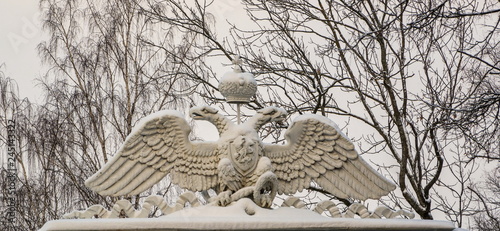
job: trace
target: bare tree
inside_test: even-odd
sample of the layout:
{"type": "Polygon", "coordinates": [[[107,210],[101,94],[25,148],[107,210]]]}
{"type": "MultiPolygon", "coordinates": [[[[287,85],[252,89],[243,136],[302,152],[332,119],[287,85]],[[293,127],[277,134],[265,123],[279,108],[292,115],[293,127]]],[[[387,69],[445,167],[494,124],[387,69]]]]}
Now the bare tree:
{"type": "Polygon", "coordinates": [[[479,205],[479,213],[474,216],[474,220],[475,224],[472,228],[476,230],[496,230],[500,229],[500,180],[499,182],[500,174],[500,167],[497,166],[493,171],[487,174],[485,182],[482,184],[474,185],[469,188],[475,195],[476,201],[479,205]]]}
{"type": "MultiPolygon", "coordinates": [[[[73,150],[60,150],[65,155],[72,153],[81,156],[71,161],[66,171],[74,171],[74,167],[78,166],[82,174],[74,177],[75,183],[83,187],[83,180],[100,168],[115,151],[129,133],[137,120],[152,112],[166,107],[181,108],[187,105],[192,90],[183,74],[175,72],[176,68],[171,56],[156,47],[150,46],[144,40],[153,41],[157,44],[169,44],[173,38],[174,29],[154,24],[140,12],[134,1],[109,1],[105,3],[94,1],[40,1],[45,11],[45,27],[51,36],[48,42],[40,44],[40,53],[52,70],[47,77],[44,85],[47,95],[45,110],[59,112],[71,127],[66,129],[74,133],[73,150]]],[[[89,196],[84,200],[96,201],[89,196]]]]}
{"type": "MultiPolygon", "coordinates": [[[[433,219],[432,211],[443,210],[452,203],[460,203],[457,214],[449,214],[449,219],[462,226],[463,216],[468,216],[472,197],[467,189],[475,164],[466,165],[469,160],[461,156],[494,158],[498,153],[498,84],[496,80],[498,73],[498,42],[494,34],[498,32],[500,6],[494,1],[355,1],[247,0],[243,1],[253,25],[242,26],[235,23],[230,35],[220,38],[212,28],[209,14],[212,5],[200,0],[190,6],[178,0],[150,1],[145,11],[154,19],[168,24],[181,25],[186,32],[206,39],[196,45],[198,57],[225,56],[230,58],[232,54],[240,54],[247,64],[245,68],[255,74],[262,89],[249,107],[258,109],[264,105],[275,105],[286,108],[291,113],[317,113],[342,121],[349,121],[350,129],[363,128],[369,134],[352,137],[360,142],[360,149],[367,158],[374,155],[385,162],[374,162],[398,183],[399,189],[393,196],[396,206],[412,208],[423,219],[433,219]],[[462,171],[450,178],[457,168],[462,171]],[[455,198],[466,193],[468,197],[455,198]]],[[[222,97],[208,91],[204,93],[210,103],[222,97]]],[[[214,76],[212,71],[205,71],[197,75],[214,76]]]]}
{"type": "Polygon", "coordinates": [[[0,99],[0,165],[1,189],[0,194],[1,202],[0,210],[3,230],[17,230],[21,229],[28,230],[36,229],[41,222],[45,222],[47,218],[54,218],[49,214],[45,214],[43,201],[40,205],[38,195],[51,196],[41,192],[44,190],[36,180],[29,175],[30,170],[33,166],[33,162],[25,158],[29,153],[25,152],[29,149],[29,139],[26,135],[30,134],[30,118],[34,114],[35,106],[26,99],[21,99],[19,96],[18,86],[14,80],[5,76],[0,70],[0,88],[1,92],[0,99]],[[31,211],[27,215],[25,211],[31,211]],[[33,206],[35,202],[37,206],[33,206]]]}
{"type": "MultiPolygon", "coordinates": [[[[172,49],[176,49],[173,44],[175,29],[168,25],[153,24],[150,19],[141,14],[135,1],[80,1],[70,0],[64,1],[42,0],[40,4],[43,11],[44,28],[49,35],[49,39],[39,45],[40,56],[49,68],[47,75],[39,82],[45,95],[40,105],[30,105],[30,108],[19,108],[20,102],[15,95],[7,95],[10,91],[2,91],[2,101],[10,107],[16,107],[18,157],[20,184],[18,190],[19,202],[17,230],[35,230],[41,227],[46,221],[59,218],[65,213],[99,203],[109,207],[118,198],[105,198],[91,191],[84,186],[84,181],[101,167],[115,152],[140,118],[157,110],[168,108],[177,108],[182,110],[194,100],[192,96],[193,88],[184,74],[177,72],[176,60],[162,49],[148,44],[170,44],[172,49]]],[[[168,191],[171,185],[166,182],[155,188],[154,193],[168,191]]],[[[11,86],[9,81],[2,79],[2,85],[11,86]]],[[[1,122],[7,116],[4,109],[1,122]]],[[[141,198],[137,196],[135,200],[136,206],[141,198]]]]}

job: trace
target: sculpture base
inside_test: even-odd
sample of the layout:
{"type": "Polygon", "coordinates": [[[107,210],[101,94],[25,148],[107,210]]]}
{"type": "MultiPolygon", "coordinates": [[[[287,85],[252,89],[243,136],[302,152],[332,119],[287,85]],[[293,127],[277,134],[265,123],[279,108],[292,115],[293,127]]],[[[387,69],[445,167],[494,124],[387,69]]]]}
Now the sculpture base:
{"type": "Polygon", "coordinates": [[[74,219],[56,220],[45,223],[41,230],[46,231],[66,230],[71,231],[110,230],[149,230],[156,231],[179,230],[347,230],[351,231],[372,230],[399,230],[412,231],[421,230],[458,231],[451,222],[443,221],[403,219],[370,219],[348,218],[331,218],[323,216],[309,210],[283,207],[276,209],[264,209],[257,206],[250,200],[245,198],[227,207],[205,206],[184,209],[158,218],[88,219],[74,219]]]}
{"type": "Polygon", "coordinates": [[[393,231],[397,230],[406,231],[428,230],[443,231],[457,231],[462,229],[456,229],[451,222],[441,221],[410,220],[394,219],[373,219],[367,220],[348,218],[344,218],[332,219],[328,221],[318,222],[302,221],[298,220],[292,221],[281,221],[265,222],[248,220],[244,222],[240,221],[231,221],[225,218],[216,217],[195,221],[191,220],[181,221],[166,220],[162,218],[141,218],[119,219],[101,219],[79,220],[56,220],[46,223],[41,230],[51,231],[60,230],[82,231],[99,230],[116,231],[121,230],[125,231],[134,230],[167,231],[176,230],[342,230],[357,231],[380,230],[389,230],[393,231]]]}

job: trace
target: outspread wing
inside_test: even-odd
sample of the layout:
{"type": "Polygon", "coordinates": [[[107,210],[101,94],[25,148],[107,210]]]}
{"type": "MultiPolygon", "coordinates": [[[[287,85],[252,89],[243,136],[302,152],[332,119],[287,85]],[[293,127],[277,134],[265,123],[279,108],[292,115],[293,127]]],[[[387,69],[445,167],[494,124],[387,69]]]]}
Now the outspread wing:
{"type": "Polygon", "coordinates": [[[304,115],[297,118],[285,134],[287,143],[283,145],[264,145],[264,154],[272,161],[275,168],[275,173],[279,180],[278,193],[291,194],[309,187],[310,183],[314,181],[327,191],[340,198],[350,198],[363,200],[368,199],[378,199],[395,189],[395,185],[382,176],[371,167],[357,154],[351,141],[344,135],[333,121],[318,115],[304,115]]]}
{"type": "Polygon", "coordinates": [[[173,183],[193,191],[201,191],[217,186],[217,167],[219,159],[216,143],[197,143],[189,141],[188,136],[191,131],[190,127],[179,112],[164,110],[143,118],[126,139],[122,147],[105,166],[87,180],[85,184],[91,189],[102,195],[111,195],[115,196],[126,195],[136,195],[146,190],[158,182],[169,173],[173,183]]]}

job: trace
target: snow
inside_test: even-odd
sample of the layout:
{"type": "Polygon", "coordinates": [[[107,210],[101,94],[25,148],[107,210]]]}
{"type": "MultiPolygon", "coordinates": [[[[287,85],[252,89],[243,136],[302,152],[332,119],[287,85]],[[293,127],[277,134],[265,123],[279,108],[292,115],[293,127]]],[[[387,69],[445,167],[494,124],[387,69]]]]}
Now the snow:
{"type": "Polygon", "coordinates": [[[441,221],[397,219],[364,219],[342,218],[329,218],[315,213],[309,210],[292,208],[264,209],[257,206],[249,199],[244,198],[227,207],[205,206],[189,208],[158,218],[137,218],[115,219],[78,219],[50,221],[42,227],[41,231],[58,230],[176,230],[180,229],[189,230],[264,230],[277,229],[338,230],[452,230],[458,231],[451,222],[441,221]]]}
{"type": "Polygon", "coordinates": [[[183,114],[180,112],[176,110],[162,110],[151,114],[139,120],[139,122],[133,128],[130,134],[134,134],[136,132],[140,131],[147,123],[156,119],[161,118],[165,116],[172,116],[177,117],[183,119],[185,119],[183,114]]]}
{"type": "Polygon", "coordinates": [[[224,74],[220,81],[221,83],[223,82],[225,83],[230,82],[237,83],[242,80],[243,82],[244,80],[246,84],[250,83],[254,85],[257,85],[257,83],[252,74],[247,72],[236,72],[232,71],[224,74]]]}
{"type": "Polygon", "coordinates": [[[335,122],[328,118],[320,115],[314,114],[308,114],[304,115],[301,115],[295,118],[294,121],[295,122],[301,121],[303,120],[314,119],[326,124],[335,128],[339,134],[350,142],[352,143],[352,141],[342,132],[340,128],[335,122]]]}

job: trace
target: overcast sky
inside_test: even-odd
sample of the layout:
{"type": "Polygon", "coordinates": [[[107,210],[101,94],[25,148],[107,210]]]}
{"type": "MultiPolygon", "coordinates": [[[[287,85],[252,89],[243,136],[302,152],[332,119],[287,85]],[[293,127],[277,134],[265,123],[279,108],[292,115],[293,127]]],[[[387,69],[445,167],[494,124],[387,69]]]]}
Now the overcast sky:
{"type": "MultiPolygon", "coordinates": [[[[19,87],[21,97],[28,97],[31,101],[40,102],[41,91],[36,85],[35,79],[43,75],[45,71],[42,69],[36,47],[42,41],[44,34],[41,29],[39,2],[38,0],[0,0],[0,65],[4,66],[0,69],[7,76],[16,80],[19,87]]],[[[218,0],[211,9],[215,12],[215,17],[218,23],[217,28],[219,32],[230,29],[227,25],[223,25],[227,18],[235,17],[234,23],[240,20],[241,15],[245,13],[241,5],[238,1],[228,0],[218,0]]]]}
{"type": "Polygon", "coordinates": [[[33,101],[40,95],[40,91],[35,88],[35,83],[34,79],[39,77],[43,73],[41,70],[40,60],[38,57],[36,47],[41,41],[42,37],[38,0],[0,0],[0,64],[3,64],[2,70],[6,76],[15,79],[19,86],[21,97],[28,97],[33,101]]]}

